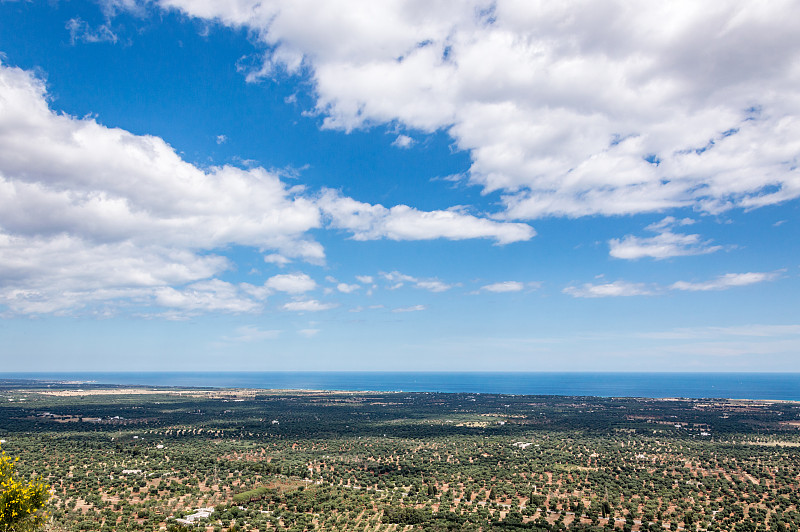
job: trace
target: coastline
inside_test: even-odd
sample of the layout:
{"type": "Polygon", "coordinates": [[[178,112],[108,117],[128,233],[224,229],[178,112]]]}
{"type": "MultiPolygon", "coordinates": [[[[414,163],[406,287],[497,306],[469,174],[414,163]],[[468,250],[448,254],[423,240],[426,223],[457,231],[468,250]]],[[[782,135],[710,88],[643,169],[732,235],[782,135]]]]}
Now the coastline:
{"type": "Polygon", "coordinates": [[[800,373],[614,373],[452,372],[232,372],[18,372],[0,373],[0,380],[14,380],[17,387],[27,382],[40,386],[103,388],[210,390],[251,390],[274,393],[283,392],[303,393],[340,392],[352,393],[363,392],[401,392],[603,397],[629,397],[659,399],[714,399],[800,402],[800,373]]]}

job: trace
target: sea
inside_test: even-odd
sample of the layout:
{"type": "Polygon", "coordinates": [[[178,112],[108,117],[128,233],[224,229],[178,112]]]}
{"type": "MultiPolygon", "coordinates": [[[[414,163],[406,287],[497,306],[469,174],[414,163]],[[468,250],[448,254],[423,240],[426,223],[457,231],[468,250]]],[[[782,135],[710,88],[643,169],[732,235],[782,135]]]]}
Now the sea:
{"type": "Polygon", "coordinates": [[[233,372],[28,372],[0,373],[0,379],[16,379],[93,384],[221,388],[244,388],[270,390],[304,390],[465,393],[488,394],[669,398],[716,398],[800,401],[800,373],[646,373],[578,372],[233,372]]]}

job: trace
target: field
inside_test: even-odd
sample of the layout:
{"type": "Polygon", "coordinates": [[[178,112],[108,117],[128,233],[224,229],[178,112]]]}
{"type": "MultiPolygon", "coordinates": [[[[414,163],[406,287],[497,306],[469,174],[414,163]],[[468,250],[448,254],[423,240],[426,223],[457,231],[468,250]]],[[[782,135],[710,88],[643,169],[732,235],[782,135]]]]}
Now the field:
{"type": "Polygon", "coordinates": [[[646,530],[797,531],[800,520],[800,403],[756,401],[610,398],[422,393],[276,392],[245,390],[161,389],[9,381],[0,381],[0,437],[3,451],[20,459],[17,466],[22,475],[44,477],[52,486],[50,530],[305,530],[376,531],[447,530],[646,530]]]}

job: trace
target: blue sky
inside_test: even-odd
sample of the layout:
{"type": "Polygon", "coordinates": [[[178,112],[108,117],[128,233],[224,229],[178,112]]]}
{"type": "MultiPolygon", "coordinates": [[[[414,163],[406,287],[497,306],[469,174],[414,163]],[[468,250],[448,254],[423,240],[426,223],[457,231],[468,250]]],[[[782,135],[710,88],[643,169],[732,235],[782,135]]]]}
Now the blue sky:
{"type": "Polygon", "coordinates": [[[0,356],[6,371],[131,370],[417,370],[800,371],[799,271],[800,38],[794,28],[800,9],[796,2],[753,3],[481,2],[206,2],[199,0],[105,0],[93,2],[0,2],[0,356]]]}

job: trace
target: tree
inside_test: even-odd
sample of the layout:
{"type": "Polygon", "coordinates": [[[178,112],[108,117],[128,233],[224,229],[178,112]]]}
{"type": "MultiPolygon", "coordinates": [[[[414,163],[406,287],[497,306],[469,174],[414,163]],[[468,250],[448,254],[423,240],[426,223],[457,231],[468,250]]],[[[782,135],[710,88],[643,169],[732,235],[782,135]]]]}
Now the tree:
{"type": "Polygon", "coordinates": [[[18,480],[14,466],[17,460],[13,460],[0,449],[0,532],[27,532],[37,530],[44,524],[46,517],[43,508],[49,496],[49,486],[43,482],[18,480]]]}

